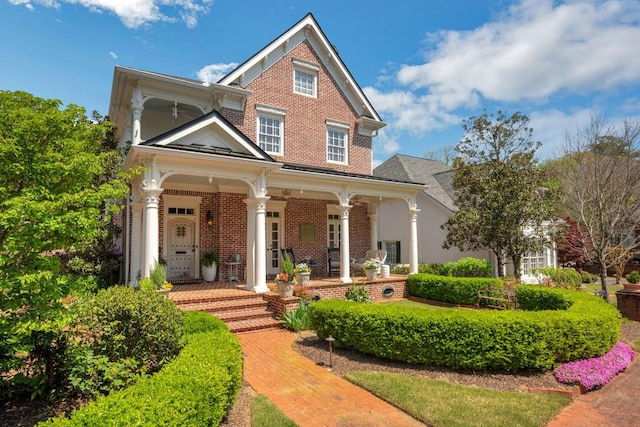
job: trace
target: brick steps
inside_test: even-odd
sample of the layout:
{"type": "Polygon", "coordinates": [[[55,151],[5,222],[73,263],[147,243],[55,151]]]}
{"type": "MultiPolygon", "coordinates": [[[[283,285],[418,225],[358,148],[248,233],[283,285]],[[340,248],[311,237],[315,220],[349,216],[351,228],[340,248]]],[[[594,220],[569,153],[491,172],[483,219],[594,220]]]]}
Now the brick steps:
{"type": "Polygon", "coordinates": [[[282,328],[280,322],[274,317],[274,313],[267,308],[268,303],[260,296],[255,294],[246,296],[223,296],[219,297],[211,296],[196,298],[183,299],[176,302],[181,309],[187,311],[202,311],[210,313],[224,321],[228,326],[231,332],[238,333],[267,329],[282,328]]]}

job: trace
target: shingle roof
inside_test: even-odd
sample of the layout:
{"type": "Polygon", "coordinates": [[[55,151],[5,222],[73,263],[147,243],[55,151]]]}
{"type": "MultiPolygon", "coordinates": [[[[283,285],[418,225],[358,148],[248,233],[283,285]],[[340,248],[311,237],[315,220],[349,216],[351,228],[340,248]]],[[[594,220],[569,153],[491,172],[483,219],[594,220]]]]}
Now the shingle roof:
{"type": "Polygon", "coordinates": [[[457,210],[454,201],[454,193],[452,183],[453,173],[453,169],[449,166],[439,161],[435,160],[398,154],[396,154],[384,162],[373,170],[373,175],[386,178],[407,181],[424,183],[428,186],[423,192],[451,211],[457,210]]]}

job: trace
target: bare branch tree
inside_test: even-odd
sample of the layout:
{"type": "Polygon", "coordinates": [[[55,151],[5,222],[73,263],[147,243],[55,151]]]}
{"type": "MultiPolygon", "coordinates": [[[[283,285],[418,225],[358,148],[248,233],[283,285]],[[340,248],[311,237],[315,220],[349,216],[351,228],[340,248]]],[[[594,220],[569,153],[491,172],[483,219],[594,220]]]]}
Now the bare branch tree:
{"type": "Polygon", "coordinates": [[[600,264],[600,276],[604,299],[608,299],[608,291],[606,281],[608,268],[624,262],[640,245],[640,233],[635,232],[640,229],[640,163],[637,159],[638,146],[640,134],[640,123],[627,121],[619,125],[615,125],[602,119],[593,118],[588,127],[567,138],[565,150],[565,159],[561,183],[562,192],[561,201],[564,207],[586,232],[592,244],[592,258],[600,264]]]}

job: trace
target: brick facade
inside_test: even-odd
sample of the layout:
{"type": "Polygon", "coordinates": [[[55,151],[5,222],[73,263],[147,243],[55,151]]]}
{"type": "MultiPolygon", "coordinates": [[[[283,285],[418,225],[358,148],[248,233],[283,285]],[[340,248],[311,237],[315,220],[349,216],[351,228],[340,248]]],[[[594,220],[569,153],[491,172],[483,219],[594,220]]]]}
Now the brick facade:
{"type": "Polygon", "coordinates": [[[356,120],[360,117],[358,112],[353,110],[348,101],[308,42],[304,41],[245,87],[253,93],[247,101],[244,113],[222,108],[221,113],[251,140],[257,141],[257,118],[256,103],[286,110],[284,121],[284,157],[273,156],[276,160],[327,168],[350,173],[372,174],[372,137],[358,135],[356,120]],[[347,155],[348,163],[344,165],[327,162],[326,119],[349,123],[348,137],[349,143],[347,155]],[[303,60],[320,66],[317,83],[317,98],[293,93],[294,58],[303,60]]]}

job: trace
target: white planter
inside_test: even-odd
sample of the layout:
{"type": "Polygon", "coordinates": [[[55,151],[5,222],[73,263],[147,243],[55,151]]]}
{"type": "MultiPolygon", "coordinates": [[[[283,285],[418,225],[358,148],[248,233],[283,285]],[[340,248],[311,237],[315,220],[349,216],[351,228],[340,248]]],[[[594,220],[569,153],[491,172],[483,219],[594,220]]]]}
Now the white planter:
{"type": "Polygon", "coordinates": [[[213,264],[212,266],[202,266],[202,272],[203,280],[209,282],[215,281],[215,280],[217,273],[217,264],[213,264]]]}
{"type": "Polygon", "coordinates": [[[372,281],[377,279],[377,275],[378,275],[377,269],[365,269],[366,278],[368,281],[372,281]]]}
{"type": "Polygon", "coordinates": [[[296,280],[298,285],[308,285],[310,278],[311,273],[310,272],[307,272],[303,273],[296,273],[296,280]]]}

